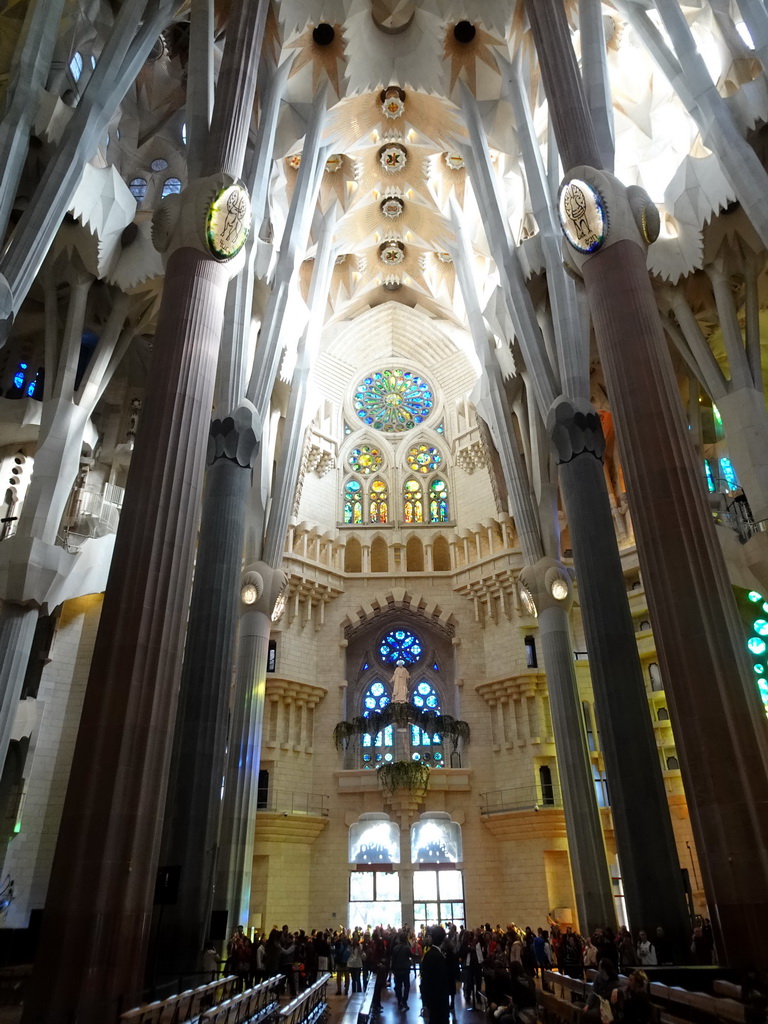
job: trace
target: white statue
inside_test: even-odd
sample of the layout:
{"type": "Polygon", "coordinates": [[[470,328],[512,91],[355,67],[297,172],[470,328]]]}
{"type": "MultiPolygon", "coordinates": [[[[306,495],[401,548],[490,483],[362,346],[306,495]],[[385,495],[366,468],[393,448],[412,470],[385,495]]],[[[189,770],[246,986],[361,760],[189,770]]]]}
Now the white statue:
{"type": "Polygon", "coordinates": [[[408,687],[410,676],[403,660],[398,660],[391,681],[393,685],[393,695],[392,699],[393,703],[400,702],[407,702],[408,698],[408,687]]]}

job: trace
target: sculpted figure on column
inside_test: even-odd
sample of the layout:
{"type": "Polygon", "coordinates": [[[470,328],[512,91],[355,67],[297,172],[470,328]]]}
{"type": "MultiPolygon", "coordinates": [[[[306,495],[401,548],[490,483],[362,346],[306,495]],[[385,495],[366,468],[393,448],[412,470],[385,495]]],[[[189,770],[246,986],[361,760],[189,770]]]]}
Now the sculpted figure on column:
{"type": "Polygon", "coordinates": [[[393,702],[407,702],[408,698],[408,687],[410,675],[405,666],[405,662],[402,659],[397,661],[396,667],[391,680],[393,687],[393,702]]]}

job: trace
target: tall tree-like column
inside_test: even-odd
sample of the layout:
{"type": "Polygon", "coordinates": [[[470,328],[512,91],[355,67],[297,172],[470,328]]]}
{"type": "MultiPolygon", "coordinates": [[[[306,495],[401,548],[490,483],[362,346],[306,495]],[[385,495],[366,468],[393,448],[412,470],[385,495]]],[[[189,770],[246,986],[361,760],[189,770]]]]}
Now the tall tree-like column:
{"type": "Polygon", "coordinates": [[[740,625],[724,563],[714,532],[646,267],[645,241],[641,232],[652,212],[646,197],[628,193],[615,178],[598,170],[599,159],[562,5],[526,3],[560,151],[569,172],[565,183],[578,178],[580,195],[593,200],[586,223],[579,219],[579,196],[574,191],[562,213],[573,260],[583,274],[620,443],[639,551],[667,694],[674,716],[678,750],[712,918],[721,955],[732,965],[768,958],[768,938],[760,922],[768,910],[768,730],[746,662],[740,625]],[[602,206],[609,217],[609,228],[600,217],[602,206]]]}
{"type": "Polygon", "coordinates": [[[581,932],[591,934],[594,929],[616,921],[600,818],[596,803],[573,659],[573,648],[568,615],[573,603],[573,590],[567,571],[553,556],[545,557],[545,551],[503,386],[498,363],[490,348],[488,334],[479,307],[475,285],[471,277],[468,249],[458,212],[454,209],[453,226],[457,238],[456,267],[475,350],[483,368],[480,413],[489,425],[502,463],[511,512],[514,517],[526,566],[519,575],[537,616],[542,645],[568,838],[571,869],[581,932]],[[553,582],[560,581],[556,597],[552,590],[553,582]]]}
{"type": "MultiPolygon", "coordinates": [[[[263,426],[252,405],[243,396],[248,367],[248,344],[253,287],[251,261],[246,259],[246,266],[229,285],[219,366],[217,394],[219,409],[234,411],[212,422],[195,579],[191,603],[161,857],[164,865],[179,869],[179,890],[175,904],[158,910],[152,963],[158,977],[195,971],[209,930],[221,821],[221,780],[224,775],[229,699],[235,662],[242,553],[253,471],[263,426]]],[[[251,186],[270,165],[283,79],[282,74],[263,101],[251,186]]],[[[263,191],[253,207],[254,226],[258,228],[262,215],[263,191]]],[[[252,238],[248,245],[258,246],[258,238],[252,238]]]]}
{"type": "Polygon", "coordinates": [[[334,206],[325,217],[319,235],[308,299],[309,319],[300,343],[272,489],[270,511],[260,552],[254,550],[255,524],[250,527],[246,553],[248,564],[242,578],[240,630],[233,717],[228,754],[216,890],[216,907],[227,910],[232,925],[248,923],[250,915],[258,778],[271,615],[285,581],[285,574],[280,569],[288,524],[300,468],[307,415],[306,402],[308,383],[324,322],[324,312],[335,254],[332,244],[336,213],[334,206]],[[262,558],[252,562],[258,552],[262,558]]]}
{"type": "Polygon", "coordinates": [[[594,694],[601,725],[601,744],[609,779],[616,842],[631,927],[651,929],[662,923],[682,953],[689,924],[673,831],[648,707],[644,682],[602,467],[603,438],[599,418],[589,402],[588,335],[573,281],[563,272],[561,251],[562,237],[555,216],[519,69],[499,59],[504,91],[511,102],[545,263],[552,323],[550,355],[538,325],[517,297],[523,272],[496,199],[493,172],[475,100],[465,95],[464,106],[472,147],[470,165],[495,260],[516,268],[506,287],[507,302],[515,305],[518,322],[517,338],[527,366],[544,359],[554,382],[551,391],[540,385],[536,392],[539,416],[546,422],[559,469],[561,492],[571,532],[594,694]],[[623,753],[630,748],[634,751],[631,760],[623,753]]]}
{"type": "Polygon", "coordinates": [[[192,185],[181,199],[175,246],[169,256],[147,397],[138,435],[95,648],[51,879],[36,971],[24,1011],[26,1021],[101,1023],[141,991],[170,755],[169,735],[174,725],[206,440],[226,290],[232,267],[219,259],[238,248],[228,225],[205,244],[206,221],[229,196],[245,222],[246,197],[232,182],[241,172],[255,92],[255,78],[267,7],[266,1],[239,6],[232,15],[218,87],[214,123],[203,169],[211,176],[192,185]]]}

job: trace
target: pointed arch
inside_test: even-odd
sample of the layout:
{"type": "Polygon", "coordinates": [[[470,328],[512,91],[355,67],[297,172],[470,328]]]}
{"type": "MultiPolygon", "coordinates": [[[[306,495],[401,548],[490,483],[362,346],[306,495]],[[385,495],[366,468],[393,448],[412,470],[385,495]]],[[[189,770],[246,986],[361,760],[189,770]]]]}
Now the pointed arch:
{"type": "Polygon", "coordinates": [[[407,541],[406,550],[406,572],[424,572],[424,552],[422,542],[418,537],[412,537],[407,541]]]}
{"type": "Polygon", "coordinates": [[[378,536],[373,539],[371,546],[371,572],[388,572],[389,565],[388,556],[389,553],[387,544],[383,537],[378,536]]]}
{"type": "Polygon", "coordinates": [[[355,537],[350,537],[347,541],[345,546],[344,567],[344,571],[348,573],[362,573],[362,549],[359,540],[355,537]]]}
{"type": "Polygon", "coordinates": [[[425,519],[425,506],[423,485],[421,480],[411,477],[405,481],[403,488],[403,519],[405,523],[423,523],[425,519]]]}
{"type": "Polygon", "coordinates": [[[389,489],[387,483],[383,478],[379,476],[371,482],[369,490],[368,500],[369,510],[369,523],[387,523],[389,520],[389,489]]]}
{"type": "Polygon", "coordinates": [[[363,505],[364,493],[363,486],[360,480],[354,477],[350,477],[345,480],[343,499],[343,522],[347,525],[359,525],[363,523],[363,505]]]}
{"type": "Polygon", "coordinates": [[[436,477],[429,483],[429,523],[438,523],[447,522],[449,519],[448,485],[444,479],[440,477],[436,477]]]}
{"type": "Polygon", "coordinates": [[[433,564],[433,570],[437,572],[447,571],[451,571],[451,564],[450,547],[446,537],[439,535],[434,539],[432,556],[433,564]]]}

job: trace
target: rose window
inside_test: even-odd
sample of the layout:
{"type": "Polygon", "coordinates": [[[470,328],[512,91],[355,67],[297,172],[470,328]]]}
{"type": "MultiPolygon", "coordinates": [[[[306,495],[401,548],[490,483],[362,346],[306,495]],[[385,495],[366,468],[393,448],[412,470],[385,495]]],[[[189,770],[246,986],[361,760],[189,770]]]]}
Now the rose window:
{"type": "Polygon", "coordinates": [[[357,415],[366,425],[385,432],[399,432],[411,429],[424,421],[433,409],[434,397],[428,383],[411,371],[400,369],[387,369],[372,373],[361,381],[354,396],[354,405],[357,415]]]}

